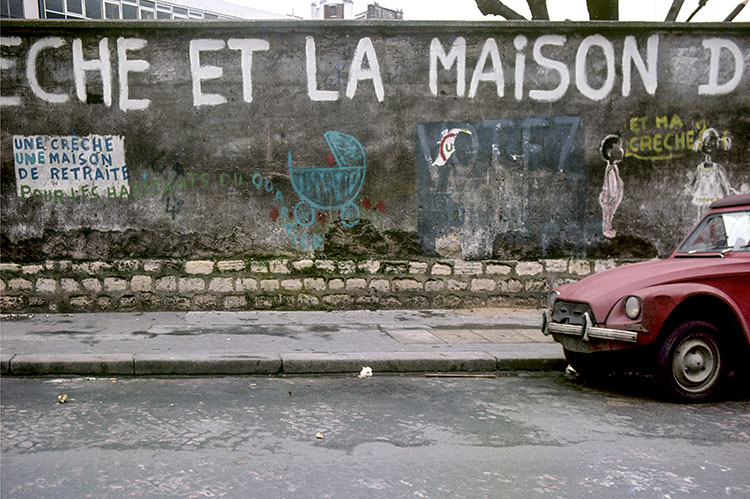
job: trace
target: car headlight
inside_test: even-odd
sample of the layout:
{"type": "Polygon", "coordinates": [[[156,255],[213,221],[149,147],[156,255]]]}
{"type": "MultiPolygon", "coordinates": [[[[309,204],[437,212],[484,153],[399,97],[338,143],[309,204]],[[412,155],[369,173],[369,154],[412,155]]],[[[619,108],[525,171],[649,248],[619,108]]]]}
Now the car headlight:
{"type": "Polygon", "coordinates": [[[625,301],[624,307],[626,316],[631,319],[636,320],[640,315],[642,306],[640,298],[633,296],[629,296],[625,301]]]}
{"type": "Polygon", "coordinates": [[[548,306],[549,310],[554,310],[554,306],[558,296],[559,296],[560,292],[558,291],[551,291],[548,296],[548,306]]]}

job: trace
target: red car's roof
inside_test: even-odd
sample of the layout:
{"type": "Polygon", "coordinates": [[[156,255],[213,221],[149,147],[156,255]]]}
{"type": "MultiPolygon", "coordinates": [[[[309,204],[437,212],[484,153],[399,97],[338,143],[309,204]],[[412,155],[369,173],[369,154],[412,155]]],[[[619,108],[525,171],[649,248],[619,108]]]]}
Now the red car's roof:
{"type": "Polygon", "coordinates": [[[718,200],[711,204],[710,208],[722,208],[738,206],[743,205],[750,205],[750,194],[741,194],[739,195],[731,196],[718,200]]]}

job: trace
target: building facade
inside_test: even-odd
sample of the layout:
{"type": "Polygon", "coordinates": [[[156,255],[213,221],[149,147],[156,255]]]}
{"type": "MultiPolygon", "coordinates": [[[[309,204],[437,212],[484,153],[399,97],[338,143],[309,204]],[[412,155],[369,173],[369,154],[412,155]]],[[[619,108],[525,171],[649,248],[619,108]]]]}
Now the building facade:
{"type": "Polygon", "coordinates": [[[288,18],[292,17],[258,9],[241,6],[217,0],[206,1],[192,0],[160,1],[146,0],[0,0],[0,17],[8,18],[93,20],[100,19],[146,20],[153,19],[168,20],[235,19],[259,19],[288,18]]]}

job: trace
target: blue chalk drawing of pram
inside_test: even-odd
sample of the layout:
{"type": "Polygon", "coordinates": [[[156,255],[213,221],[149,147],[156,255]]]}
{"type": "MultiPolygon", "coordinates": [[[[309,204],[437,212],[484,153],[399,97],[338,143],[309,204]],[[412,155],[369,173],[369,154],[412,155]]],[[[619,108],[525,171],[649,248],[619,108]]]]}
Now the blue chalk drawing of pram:
{"type": "Polygon", "coordinates": [[[356,138],[343,132],[327,131],[324,135],[337,166],[304,168],[293,168],[291,151],[288,152],[288,161],[291,183],[300,200],[295,206],[293,211],[295,220],[298,225],[305,227],[312,226],[316,217],[315,210],[338,210],[343,225],[349,228],[356,226],[360,220],[360,209],[354,202],[362,187],[366,171],[366,157],[364,148],[356,138]]]}

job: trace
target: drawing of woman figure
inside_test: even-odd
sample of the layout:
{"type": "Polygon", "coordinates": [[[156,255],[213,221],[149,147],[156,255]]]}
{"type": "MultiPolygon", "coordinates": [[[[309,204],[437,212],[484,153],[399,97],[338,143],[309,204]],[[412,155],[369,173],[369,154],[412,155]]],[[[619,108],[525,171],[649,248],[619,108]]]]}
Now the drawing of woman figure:
{"type": "Polygon", "coordinates": [[[720,150],[728,150],[731,146],[731,138],[727,136],[721,136],[715,128],[708,128],[701,134],[701,140],[694,143],[693,150],[704,153],[704,161],[699,164],[695,172],[687,174],[689,179],[685,189],[692,198],[692,204],[698,207],[698,215],[702,215],[711,203],[728,195],[738,193],[728,182],[724,167],[712,161],[711,155],[720,150]]]}
{"type": "Polygon", "coordinates": [[[602,191],[599,196],[599,202],[603,210],[602,232],[605,237],[612,238],[616,237],[616,232],[612,227],[612,219],[624,195],[624,184],[619,174],[618,163],[624,158],[624,151],[621,137],[618,135],[608,135],[601,141],[600,151],[603,158],[607,163],[605,171],[603,186],[602,191]]]}

